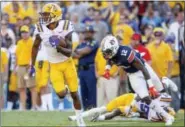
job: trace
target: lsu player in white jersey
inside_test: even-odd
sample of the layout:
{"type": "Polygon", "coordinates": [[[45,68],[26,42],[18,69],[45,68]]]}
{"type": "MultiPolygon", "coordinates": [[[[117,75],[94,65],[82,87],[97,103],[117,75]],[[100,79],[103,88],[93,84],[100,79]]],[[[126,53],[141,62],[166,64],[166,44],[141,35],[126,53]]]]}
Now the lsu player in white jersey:
{"type": "Polygon", "coordinates": [[[52,3],[48,3],[43,6],[42,11],[40,14],[39,22],[40,23],[36,24],[35,35],[36,36],[32,50],[32,63],[30,67],[29,72],[30,76],[33,76],[35,69],[34,70],[35,61],[39,48],[40,44],[43,43],[43,45],[46,49],[46,51],[48,59],[50,66],[50,79],[54,89],[57,94],[59,98],[63,99],[67,93],[68,91],[66,87],[65,88],[65,83],[67,84],[72,97],[75,110],[77,118],[77,125],[80,126],[85,126],[84,120],[81,116],[81,106],[78,94],[78,87],[77,74],[75,66],[73,61],[71,57],[72,49],[72,45],[71,40],[72,32],[74,31],[72,23],[68,20],[61,20],[62,14],[61,8],[56,4],[52,3]],[[60,45],[60,43],[62,39],[60,38],[63,38],[63,42],[67,45],[65,47],[60,45]]]}
{"type": "MultiPolygon", "coordinates": [[[[149,106],[144,103],[140,101],[141,102],[138,102],[136,106],[137,110],[141,113],[144,112],[144,115],[140,117],[142,117],[148,119],[149,121],[158,122],[165,122],[165,118],[160,114],[158,113],[154,110],[149,108],[149,106]]],[[[166,93],[162,93],[159,97],[154,100],[155,101],[157,101],[160,106],[167,112],[172,116],[175,116],[176,113],[175,113],[174,109],[170,107],[170,102],[171,104],[172,99],[170,95],[166,93]]]]}
{"type": "Polygon", "coordinates": [[[41,105],[40,109],[44,111],[48,109],[48,110],[52,111],[53,109],[52,94],[49,88],[49,63],[47,57],[46,50],[44,46],[42,46],[43,44],[42,42],[41,45],[40,45],[36,60],[35,66],[36,74],[36,84],[38,95],[38,96],[41,100],[41,105]]]}

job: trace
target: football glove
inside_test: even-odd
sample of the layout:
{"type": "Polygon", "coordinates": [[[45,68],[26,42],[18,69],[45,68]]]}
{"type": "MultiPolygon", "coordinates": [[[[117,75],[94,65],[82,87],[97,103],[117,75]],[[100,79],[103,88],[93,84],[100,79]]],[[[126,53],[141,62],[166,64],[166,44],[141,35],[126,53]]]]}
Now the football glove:
{"type": "Polygon", "coordinates": [[[156,98],[160,95],[159,94],[155,88],[154,87],[150,87],[149,89],[149,93],[152,98],[156,98]]]}
{"type": "Polygon", "coordinates": [[[110,78],[110,71],[107,69],[106,69],[104,74],[103,77],[109,80],[110,78]]]}

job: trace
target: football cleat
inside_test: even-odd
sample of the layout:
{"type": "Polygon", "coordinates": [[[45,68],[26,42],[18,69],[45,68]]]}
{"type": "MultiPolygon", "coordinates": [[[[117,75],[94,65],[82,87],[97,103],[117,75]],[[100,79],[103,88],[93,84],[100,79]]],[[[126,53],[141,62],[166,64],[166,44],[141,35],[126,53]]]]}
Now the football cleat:
{"type": "Polygon", "coordinates": [[[75,121],[76,119],[76,117],[74,116],[69,116],[68,119],[70,121],[75,121]]]}
{"type": "Polygon", "coordinates": [[[171,126],[172,125],[174,121],[174,117],[172,116],[170,116],[166,119],[165,126],[171,126]]]}

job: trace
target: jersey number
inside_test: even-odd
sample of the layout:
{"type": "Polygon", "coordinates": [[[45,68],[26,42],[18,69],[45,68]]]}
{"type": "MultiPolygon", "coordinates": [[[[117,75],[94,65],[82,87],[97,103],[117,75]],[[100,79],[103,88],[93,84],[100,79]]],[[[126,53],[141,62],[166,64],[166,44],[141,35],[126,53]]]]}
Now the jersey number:
{"type": "Polygon", "coordinates": [[[121,55],[126,56],[128,51],[126,50],[122,50],[121,55]]]}
{"type": "Polygon", "coordinates": [[[54,36],[49,37],[49,42],[52,47],[56,47],[57,44],[59,44],[59,40],[60,41],[57,35],[52,35],[54,36]]]}
{"type": "Polygon", "coordinates": [[[147,117],[149,113],[149,108],[150,110],[149,106],[143,103],[141,103],[140,106],[141,111],[146,113],[147,117]]]}

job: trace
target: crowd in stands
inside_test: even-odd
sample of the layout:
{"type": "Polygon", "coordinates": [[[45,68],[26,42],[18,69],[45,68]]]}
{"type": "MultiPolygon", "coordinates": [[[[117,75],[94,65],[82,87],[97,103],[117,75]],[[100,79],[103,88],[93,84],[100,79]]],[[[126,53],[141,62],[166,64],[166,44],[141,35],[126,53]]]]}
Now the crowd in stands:
{"type": "MultiPolygon", "coordinates": [[[[121,45],[129,45],[138,51],[143,48],[147,51],[142,54],[144,59],[149,63],[160,78],[165,76],[171,78],[176,84],[180,92],[176,93],[169,91],[173,98],[172,107],[177,111],[181,108],[185,108],[185,53],[184,30],[184,2],[146,1],[127,1],[121,2],[117,1],[109,2],[95,1],[97,2],[89,1],[77,1],[73,2],[63,1],[59,2],[54,2],[60,5],[62,11],[62,15],[61,19],[69,20],[73,23],[75,31],[73,35],[73,49],[82,41],[83,35],[82,29],[84,26],[91,25],[95,31],[94,38],[100,45],[102,39],[108,34],[112,34],[118,38],[121,45]]],[[[34,85],[29,90],[28,88],[27,96],[22,93],[21,86],[18,86],[18,82],[22,81],[21,77],[24,77],[26,73],[22,73],[24,70],[17,72],[16,70],[19,65],[28,65],[31,60],[31,50],[33,43],[33,38],[35,27],[35,23],[39,22],[39,13],[41,10],[42,6],[48,2],[37,1],[37,2],[26,1],[16,2],[17,1],[7,2],[3,1],[1,7],[1,53],[1,70],[2,76],[1,87],[7,85],[8,92],[6,93],[7,99],[5,108],[16,109],[15,103],[16,103],[27,98],[31,98],[32,107],[36,107],[37,103],[36,95],[37,91],[36,86],[28,81],[27,86],[34,85]],[[24,42],[28,44],[23,45],[24,42]]],[[[116,66],[111,69],[111,80],[104,79],[103,75],[106,62],[98,48],[95,58],[97,83],[93,85],[97,85],[97,107],[107,103],[117,96],[130,91],[129,81],[124,71],[116,66]]],[[[2,102],[6,100],[1,97],[1,107],[3,107],[2,102]]],[[[79,62],[75,61],[77,66],[79,62]]]]}

